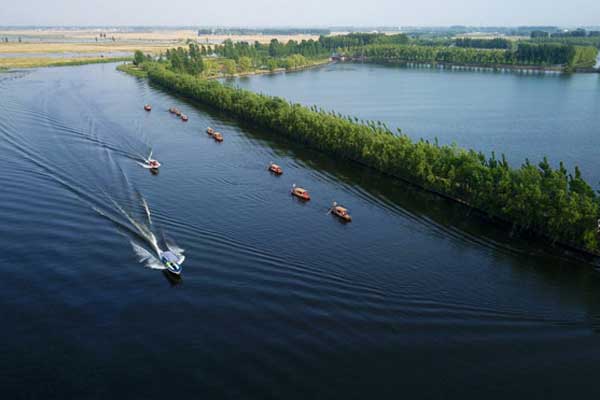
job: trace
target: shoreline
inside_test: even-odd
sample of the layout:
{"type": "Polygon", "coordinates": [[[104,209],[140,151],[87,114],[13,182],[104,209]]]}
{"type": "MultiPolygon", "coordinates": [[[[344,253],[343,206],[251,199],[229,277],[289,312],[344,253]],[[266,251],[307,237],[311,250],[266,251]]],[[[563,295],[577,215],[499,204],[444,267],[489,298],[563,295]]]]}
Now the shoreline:
{"type": "Polygon", "coordinates": [[[479,64],[471,64],[440,62],[420,62],[397,60],[380,60],[358,59],[353,59],[341,62],[353,63],[362,63],[383,65],[396,66],[409,66],[411,65],[426,66],[433,69],[484,69],[491,72],[512,71],[518,71],[520,72],[531,71],[539,73],[556,73],[560,74],[581,73],[600,73],[600,69],[590,68],[581,68],[570,71],[566,71],[564,66],[546,66],[534,65],[530,66],[524,65],[497,64],[493,65],[479,64]]]}
{"type": "Polygon", "coordinates": [[[223,75],[207,77],[206,79],[209,80],[228,79],[241,78],[262,75],[272,75],[284,73],[297,72],[329,65],[336,62],[329,59],[325,60],[303,66],[297,67],[291,69],[279,68],[272,70],[262,70],[258,69],[253,71],[247,72],[238,73],[231,75],[223,75]]]}

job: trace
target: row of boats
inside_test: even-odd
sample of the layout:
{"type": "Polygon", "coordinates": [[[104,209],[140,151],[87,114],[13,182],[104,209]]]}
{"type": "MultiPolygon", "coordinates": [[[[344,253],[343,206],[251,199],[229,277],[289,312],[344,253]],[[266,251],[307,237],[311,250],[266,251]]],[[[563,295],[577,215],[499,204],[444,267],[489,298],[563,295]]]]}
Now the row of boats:
{"type": "MultiPolygon", "coordinates": [[[[352,221],[352,217],[349,213],[348,209],[334,201],[331,207],[328,212],[340,218],[343,222],[348,222],[352,221]]],[[[311,199],[309,192],[305,189],[301,187],[296,186],[296,184],[293,184],[291,190],[291,195],[303,201],[310,201],[311,199]]],[[[268,167],[269,171],[276,175],[282,175],[283,171],[281,167],[275,163],[271,162],[268,167]]]]}
{"type": "MultiPolygon", "coordinates": [[[[334,202],[328,212],[338,217],[343,221],[350,222],[352,218],[347,208],[334,202]]],[[[309,192],[305,189],[297,186],[293,183],[291,190],[291,195],[303,201],[310,201],[311,198],[309,192]]],[[[206,131],[208,135],[218,142],[223,142],[223,135],[219,132],[209,126],[206,131]]],[[[283,169],[278,165],[272,162],[268,165],[268,170],[272,173],[279,176],[283,174],[283,169]]],[[[184,121],[188,121],[189,118],[176,107],[169,108],[169,112],[179,117],[184,121]]],[[[161,164],[156,160],[149,158],[147,161],[148,167],[156,172],[161,164]]],[[[151,111],[152,107],[148,103],[143,107],[147,111],[151,111]]]]}
{"type": "MultiPolygon", "coordinates": [[[[329,209],[328,214],[332,214],[336,216],[345,222],[349,222],[353,219],[349,213],[348,209],[334,201],[331,208],[329,209]]],[[[292,184],[291,194],[296,197],[303,201],[310,201],[310,194],[306,189],[296,186],[296,184],[292,184]]]]}
{"type": "Polygon", "coordinates": [[[207,134],[212,137],[215,141],[219,142],[223,142],[223,137],[221,133],[216,131],[213,128],[209,127],[207,129],[207,134]]]}
{"type": "Polygon", "coordinates": [[[169,110],[170,113],[176,115],[176,116],[181,118],[182,121],[186,122],[190,119],[189,118],[185,113],[184,115],[179,109],[175,107],[171,107],[169,110]]]}

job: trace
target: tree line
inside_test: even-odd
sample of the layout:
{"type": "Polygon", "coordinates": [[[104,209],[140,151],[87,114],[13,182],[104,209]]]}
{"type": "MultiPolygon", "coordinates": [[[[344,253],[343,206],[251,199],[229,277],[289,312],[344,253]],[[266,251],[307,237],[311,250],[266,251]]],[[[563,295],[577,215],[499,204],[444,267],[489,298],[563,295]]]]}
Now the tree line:
{"type": "Polygon", "coordinates": [[[600,31],[589,31],[579,28],[574,30],[568,31],[557,31],[551,32],[539,29],[532,31],[530,37],[533,38],[563,38],[600,37],[600,31]]]}
{"type": "Polygon", "coordinates": [[[310,108],[274,97],[259,94],[169,70],[164,64],[147,62],[145,66],[150,80],[169,90],[201,102],[243,120],[269,129],[283,136],[332,155],[361,163],[385,173],[398,177],[426,189],[457,200],[529,231],[540,233],[553,240],[574,245],[592,252],[599,252],[596,224],[600,211],[600,200],[592,188],[582,178],[578,167],[569,173],[561,162],[558,168],[553,168],[545,158],[537,165],[526,160],[519,168],[510,167],[504,155],[498,158],[493,153],[488,157],[479,152],[422,140],[415,141],[399,132],[394,133],[382,123],[368,122],[321,109],[314,106],[310,108]]]}
{"type": "Polygon", "coordinates": [[[417,62],[496,66],[509,65],[553,66],[560,65],[569,70],[580,68],[590,68],[595,65],[598,52],[596,48],[588,46],[578,46],[549,43],[536,44],[532,43],[519,43],[515,50],[493,49],[480,49],[456,47],[421,46],[407,45],[370,45],[348,51],[356,57],[365,57],[369,60],[376,62],[417,62]]]}
{"type": "Polygon", "coordinates": [[[346,35],[320,36],[318,41],[324,50],[331,52],[337,51],[338,49],[345,48],[361,47],[366,45],[387,44],[408,44],[410,40],[408,36],[404,34],[389,35],[381,33],[351,33],[346,35]]]}
{"type": "Polygon", "coordinates": [[[483,39],[473,38],[457,38],[454,42],[455,45],[459,47],[475,48],[488,49],[512,49],[512,41],[502,38],[483,39]]]}

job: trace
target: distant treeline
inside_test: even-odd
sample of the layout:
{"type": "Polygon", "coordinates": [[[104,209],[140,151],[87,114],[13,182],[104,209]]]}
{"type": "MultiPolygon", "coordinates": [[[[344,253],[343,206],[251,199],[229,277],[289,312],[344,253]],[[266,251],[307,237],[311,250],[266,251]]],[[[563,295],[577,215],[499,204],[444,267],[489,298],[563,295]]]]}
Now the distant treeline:
{"type": "Polygon", "coordinates": [[[269,44],[263,44],[256,42],[252,44],[243,41],[234,43],[230,40],[226,40],[220,45],[215,45],[210,47],[216,54],[228,58],[237,58],[241,56],[247,56],[252,58],[283,57],[289,56],[295,54],[299,54],[309,58],[314,57],[320,57],[330,55],[343,48],[353,48],[376,44],[405,44],[409,43],[409,38],[404,34],[389,35],[374,33],[354,33],[346,35],[321,36],[316,41],[311,39],[299,41],[291,40],[285,43],[280,42],[276,39],[272,39],[269,44]]]}
{"type": "Polygon", "coordinates": [[[514,27],[490,26],[486,27],[460,26],[451,26],[449,27],[403,27],[402,31],[412,37],[426,38],[447,37],[451,37],[459,35],[472,34],[501,35],[506,36],[529,36],[532,31],[541,30],[539,31],[556,32],[560,29],[554,26],[528,26],[514,27]]]}
{"type": "Polygon", "coordinates": [[[265,60],[269,58],[274,58],[285,57],[297,54],[310,58],[316,57],[327,56],[329,52],[320,41],[315,41],[311,39],[299,41],[290,40],[286,43],[279,42],[277,39],[272,39],[269,44],[264,44],[257,42],[252,44],[243,41],[234,43],[230,40],[226,40],[220,45],[211,46],[212,51],[216,54],[223,57],[234,59],[241,57],[248,57],[258,60],[265,60]]]}
{"type": "Polygon", "coordinates": [[[587,36],[585,37],[541,37],[533,38],[528,42],[535,43],[553,43],[569,45],[584,46],[592,46],[600,49],[600,36],[587,36]]]}
{"type": "Polygon", "coordinates": [[[512,48],[512,42],[509,40],[501,38],[486,39],[468,38],[457,38],[454,42],[456,46],[460,47],[471,48],[494,49],[508,49],[512,48]]]}
{"type": "Polygon", "coordinates": [[[318,41],[324,49],[331,51],[335,51],[340,48],[347,48],[378,44],[408,44],[410,40],[409,37],[403,34],[398,34],[388,35],[381,33],[352,33],[345,35],[321,36],[318,41]]]}
{"type": "Polygon", "coordinates": [[[247,122],[267,128],[278,134],[335,156],[355,161],[385,173],[398,177],[429,190],[457,200],[522,228],[545,235],[553,240],[574,245],[592,252],[599,251],[596,223],[599,213],[599,199],[594,191],[582,178],[578,168],[570,174],[562,164],[554,169],[545,158],[538,166],[526,160],[519,168],[511,168],[503,155],[499,160],[492,152],[490,158],[478,152],[421,140],[415,142],[405,135],[392,133],[384,124],[364,121],[314,107],[310,108],[288,102],[281,98],[262,95],[226,85],[171,71],[164,65],[151,62],[144,64],[150,80],[160,86],[218,109],[247,122]]]}
{"type": "Polygon", "coordinates": [[[600,37],[600,31],[587,31],[582,28],[570,31],[562,31],[552,32],[541,30],[536,30],[531,32],[531,38],[545,38],[549,37],[554,38],[570,38],[593,37],[600,37]]]}
{"type": "Polygon", "coordinates": [[[456,47],[417,46],[411,45],[370,45],[350,50],[355,57],[364,57],[368,60],[376,62],[418,62],[464,64],[493,66],[510,65],[537,66],[543,67],[560,65],[567,70],[574,70],[578,68],[591,68],[595,65],[598,52],[596,48],[549,43],[543,44],[519,43],[515,50],[490,49],[480,49],[456,47]]]}
{"type": "Polygon", "coordinates": [[[302,35],[328,35],[332,32],[328,29],[298,28],[266,28],[262,29],[256,28],[204,28],[198,30],[198,35],[302,35]]]}
{"type": "Polygon", "coordinates": [[[552,33],[547,31],[539,30],[533,31],[531,34],[531,41],[535,43],[555,43],[568,45],[587,46],[593,46],[600,49],[600,31],[587,31],[583,29],[578,29],[571,31],[561,31],[552,33]]]}

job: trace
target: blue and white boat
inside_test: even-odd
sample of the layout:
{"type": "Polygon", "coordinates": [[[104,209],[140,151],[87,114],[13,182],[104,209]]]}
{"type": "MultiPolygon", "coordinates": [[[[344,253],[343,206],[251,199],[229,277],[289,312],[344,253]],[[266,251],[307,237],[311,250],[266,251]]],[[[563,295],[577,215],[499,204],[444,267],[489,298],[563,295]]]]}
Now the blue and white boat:
{"type": "Polygon", "coordinates": [[[167,250],[168,251],[160,252],[160,259],[166,268],[168,272],[176,275],[180,275],[182,271],[182,266],[181,266],[185,259],[185,255],[178,255],[172,252],[167,250]]]}

